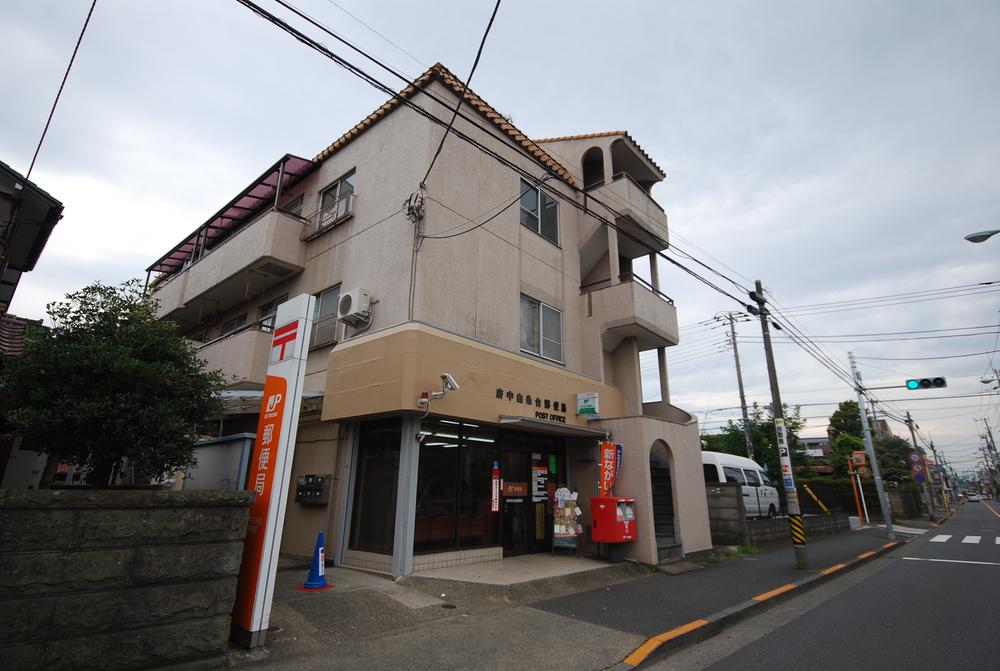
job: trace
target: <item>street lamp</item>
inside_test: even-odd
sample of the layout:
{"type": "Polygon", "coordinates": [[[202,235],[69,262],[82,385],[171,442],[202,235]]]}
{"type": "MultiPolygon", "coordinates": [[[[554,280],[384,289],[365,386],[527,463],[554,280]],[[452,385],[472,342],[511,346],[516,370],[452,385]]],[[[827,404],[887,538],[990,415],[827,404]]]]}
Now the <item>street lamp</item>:
{"type": "Polygon", "coordinates": [[[982,231],[970,234],[965,236],[965,239],[974,243],[980,243],[986,241],[995,234],[1000,233],[1000,229],[995,229],[993,230],[982,231]]]}

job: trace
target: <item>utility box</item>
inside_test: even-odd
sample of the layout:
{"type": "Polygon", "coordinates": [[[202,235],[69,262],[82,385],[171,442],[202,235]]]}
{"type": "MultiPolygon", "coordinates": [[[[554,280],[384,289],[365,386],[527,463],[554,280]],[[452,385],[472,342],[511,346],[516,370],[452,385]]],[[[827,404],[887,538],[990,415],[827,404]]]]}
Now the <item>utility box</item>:
{"type": "Polygon", "coordinates": [[[332,479],[332,474],[311,474],[299,476],[297,479],[295,502],[310,505],[324,505],[329,502],[330,486],[332,479]]]}
{"type": "Polygon", "coordinates": [[[631,542],[637,539],[635,508],[635,500],[631,497],[592,497],[590,507],[592,523],[591,538],[594,542],[617,543],[631,542]]]}

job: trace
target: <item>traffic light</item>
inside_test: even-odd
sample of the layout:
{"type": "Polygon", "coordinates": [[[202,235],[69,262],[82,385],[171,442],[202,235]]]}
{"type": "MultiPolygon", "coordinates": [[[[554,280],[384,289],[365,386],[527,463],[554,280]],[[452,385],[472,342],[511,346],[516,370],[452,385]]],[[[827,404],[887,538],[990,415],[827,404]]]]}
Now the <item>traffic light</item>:
{"type": "Polygon", "coordinates": [[[931,378],[922,378],[906,379],[906,388],[909,390],[916,390],[938,388],[943,388],[947,386],[946,379],[942,377],[935,377],[931,378]]]}

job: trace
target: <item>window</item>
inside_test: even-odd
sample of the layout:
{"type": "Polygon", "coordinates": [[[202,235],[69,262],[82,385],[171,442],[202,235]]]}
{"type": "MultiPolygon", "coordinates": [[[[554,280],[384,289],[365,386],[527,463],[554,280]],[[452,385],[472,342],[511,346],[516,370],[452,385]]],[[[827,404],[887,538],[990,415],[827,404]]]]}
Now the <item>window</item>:
{"type": "Polygon", "coordinates": [[[760,486],[761,482],[757,472],[753,470],[745,469],[744,468],[744,472],[746,479],[747,484],[751,486],[760,486]]]}
{"type": "Polygon", "coordinates": [[[723,468],[726,482],[733,483],[746,484],[742,469],[726,466],[723,468]]]}
{"type": "Polygon", "coordinates": [[[269,331],[274,329],[275,323],[275,318],[277,307],[288,299],[288,295],[286,294],[262,305],[258,309],[258,322],[261,329],[269,331]]]}
{"type": "Polygon", "coordinates": [[[247,318],[247,314],[243,313],[223,323],[221,328],[222,332],[222,335],[227,335],[236,331],[245,326],[247,318]]]}
{"type": "Polygon", "coordinates": [[[704,479],[706,483],[718,483],[719,481],[718,473],[717,468],[714,464],[703,464],[704,479]]]}
{"type": "Polygon", "coordinates": [[[555,244],[559,244],[557,212],[557,204],[555,200],[521,179],[520,216],[521,223],[555,244]]]}
{"type": "Polygon", "coordinates": [[[281,209],[286,213],[298,216],[302,216],[303,196],[301,195],[296,198],[287,204],[281,209]]]}
{"type": "Polygon", "coordinates": [[[559,362],[563,361],[561,311],[526,296],[521,295],[521,316],[520,347],[522,351],[538,355],[544,358],[559,362]]]}
{"type": "Polygon", "coordinates": [[[336,342],[338,329],[337,314],[340,295],[340,286],[338,285],[319,294],[315,305],[313,331],[310,347],[316,347],[336,342]]]}
{"type": "Polygon", "coordinates": [[[336,224],[351,214],[353,206],[353,196],[354,190],[352,182],[353,173],[340,179],[322,193],[318,225],[320,229],[336,224]]]}

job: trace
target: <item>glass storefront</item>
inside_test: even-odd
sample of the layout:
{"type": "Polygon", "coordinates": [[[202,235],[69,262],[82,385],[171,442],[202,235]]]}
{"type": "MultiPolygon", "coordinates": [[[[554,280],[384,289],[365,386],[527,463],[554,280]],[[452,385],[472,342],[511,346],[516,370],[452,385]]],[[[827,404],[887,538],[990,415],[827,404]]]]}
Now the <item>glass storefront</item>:
{"type": "Polygon", "coordinates": [[[421,426],[422,443],[420,449],[414,532],[414,553],[435,552],[498,545],[500,541],[496,515],[491,512],[491,476],[493,463],[497,454],[495,429],[451,420],[424,420],[421,426]]]}
{"type": "Polygon", "coordinates": [[[414,534],[414,553],[424,553],[503,545],[506,555],[548,550],[551,544],[551,496],[564,472],[564,443],[562,439],[512,431],[499,432],[494,428],[466,422],[442,419],[429,419],[422,422],[414,534]],[[491,509],[493,463],[498,462],[503,483],[501,494],[501,511],[494,513],[491,509]]]}
{"type": "Polygon", "coordinates": [[[402,417],[362,422],[360,428],[349,548],[392,555],[394,543],[396,500],[402,426],[402,417]]]}

